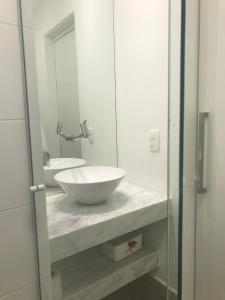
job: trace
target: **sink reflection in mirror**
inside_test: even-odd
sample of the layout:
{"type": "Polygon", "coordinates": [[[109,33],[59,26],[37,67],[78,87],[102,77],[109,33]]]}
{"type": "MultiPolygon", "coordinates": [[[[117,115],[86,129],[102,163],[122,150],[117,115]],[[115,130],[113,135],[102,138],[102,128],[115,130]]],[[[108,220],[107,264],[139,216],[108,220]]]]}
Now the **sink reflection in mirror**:
{"type": "Polygon", "coordinates": [[[49,160],[47,165],[44,166],[44,170],[45,182],[48,187],[57,187],[59,186],[55,180],[54,178],[56,174],[62,171],[69,169],[76,168],[86,165],[86,161],[82,159],[72,158],[54,158],[56,159],[51,159],[49,160]]]}

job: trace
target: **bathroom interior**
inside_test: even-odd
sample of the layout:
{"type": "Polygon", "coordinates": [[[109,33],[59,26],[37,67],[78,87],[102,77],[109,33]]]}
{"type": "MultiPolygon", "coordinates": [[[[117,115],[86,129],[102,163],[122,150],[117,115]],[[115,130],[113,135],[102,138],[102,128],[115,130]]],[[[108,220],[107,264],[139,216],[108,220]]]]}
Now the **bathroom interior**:
{"type": "Polygon", "coordinates": [[[0,212],[0,300],[200,300],[225,299],[224,274],[225,239],[223,235],[224,219],[223,215],[225,186],[222,180],[225,174],[224,147],[221,131],[224,125],[225,103],[224,99],[225,41],[223,30],[225,23],[225,3],[219,0],[0,0],[0,77],[2,81],[0,91],[0,134],[2,138],[0,165],[1,189],[0,212]]]}

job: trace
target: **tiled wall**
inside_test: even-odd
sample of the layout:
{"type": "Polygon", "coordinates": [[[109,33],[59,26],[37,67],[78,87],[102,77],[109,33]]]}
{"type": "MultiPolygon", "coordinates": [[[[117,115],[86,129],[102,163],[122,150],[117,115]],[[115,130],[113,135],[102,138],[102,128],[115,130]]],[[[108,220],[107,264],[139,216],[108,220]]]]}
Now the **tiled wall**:
{"type": "MultiPolygon", "coordinates": [[[[37,300],[37,268],[36,247],[34,231],[34,217],[31,203],[32,199],[29,189],[29,172],[25,120],[21,64],[21,59],[18,26],[17,9],[17,0],[0,0],[0,111],[0,300],[37,300]]],[[[44,199],[38,199],[39,221],[45,221],[45,204],[44,199]]],[[[49,271],[47,267],[45,271],[42,268],[43,282],[49,278],[49,271]]],[[[38,128],[38,119],[33,116],[33,128],[38,128]]],[[[48,235],[44,230],[42,239],[48,235]]],[[[28,16],[26,21],[29,22],[28,16]]]]}

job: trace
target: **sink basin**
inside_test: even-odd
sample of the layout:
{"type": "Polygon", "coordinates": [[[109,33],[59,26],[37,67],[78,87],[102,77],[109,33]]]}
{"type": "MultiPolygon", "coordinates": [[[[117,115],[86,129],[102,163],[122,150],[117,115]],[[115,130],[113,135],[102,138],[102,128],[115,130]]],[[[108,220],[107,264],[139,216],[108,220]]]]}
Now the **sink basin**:
{"type": "Polygon", "coordinates": [[[84,167],[82,168],[72,169],[61,172],[56,175],[55,179],[57,182],[63,189],[66,193],[74,197],[75,200],[83,204],[90,205],[97,204],[106,201],[113,192],[117,187],[126,174],[124,170],[118,168],[108,167],[84,167]]]}
{"type": "Polygon", "coordinates": [[[48,166],[44,166],[44,170],[45,184],[50,187],[58,187],[58,185],[55,180],[54,178],[56,174],[62,171],[69,169],[80,167],[85,165],[86,163],[86,161],[82,159],[72,158],[56,158],[54,159],[50,159],[49,165],[48,166]]]}

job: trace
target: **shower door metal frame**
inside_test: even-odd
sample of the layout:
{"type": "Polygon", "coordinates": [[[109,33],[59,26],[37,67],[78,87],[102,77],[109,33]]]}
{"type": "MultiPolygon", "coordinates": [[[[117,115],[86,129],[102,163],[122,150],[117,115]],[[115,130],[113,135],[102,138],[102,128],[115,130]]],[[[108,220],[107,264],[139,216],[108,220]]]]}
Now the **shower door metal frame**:
{"type": "Polygon", "coordinates": [[[25,56],[24,37],[23,27],[22,12],[21,0],[17,0],[18,27],[19,33],[20,52],[21,56],[22,81],[23,89],[24,108],[25,116],[26,135],[27,143],[27,153],[29,170],[30,190],[31,194],[30,196],[32,201],[31,206],[32,204],[33,215],[34,233],[35,245],[37,264],[36,262],[37,274],[37,287],[38,299],[42,300],[41,289],[41,284],[40,267],[39,263],[40,255],[38,246],[37,215],[35,199],[35,193],[43,190],[45,184],[36,185],[34,176],[33,159],[32,151],[30,119],[29,108],[28,90],[27,81],[26,60],[25,56]]]}
{"type": "Polygon", "coordinates": [[[182,270],[183,246],[183,200],[184,178],[184,120],[185,88],[185,57],[186,35],[186,0],[181,0],[181,42],[180,57],[181,61],[180,70],[180,125],[179,148],[179,209],[178,232],[178,300],[182,300],[182,281],[183,275],[182,277],[183,268],[182,270]]]}

